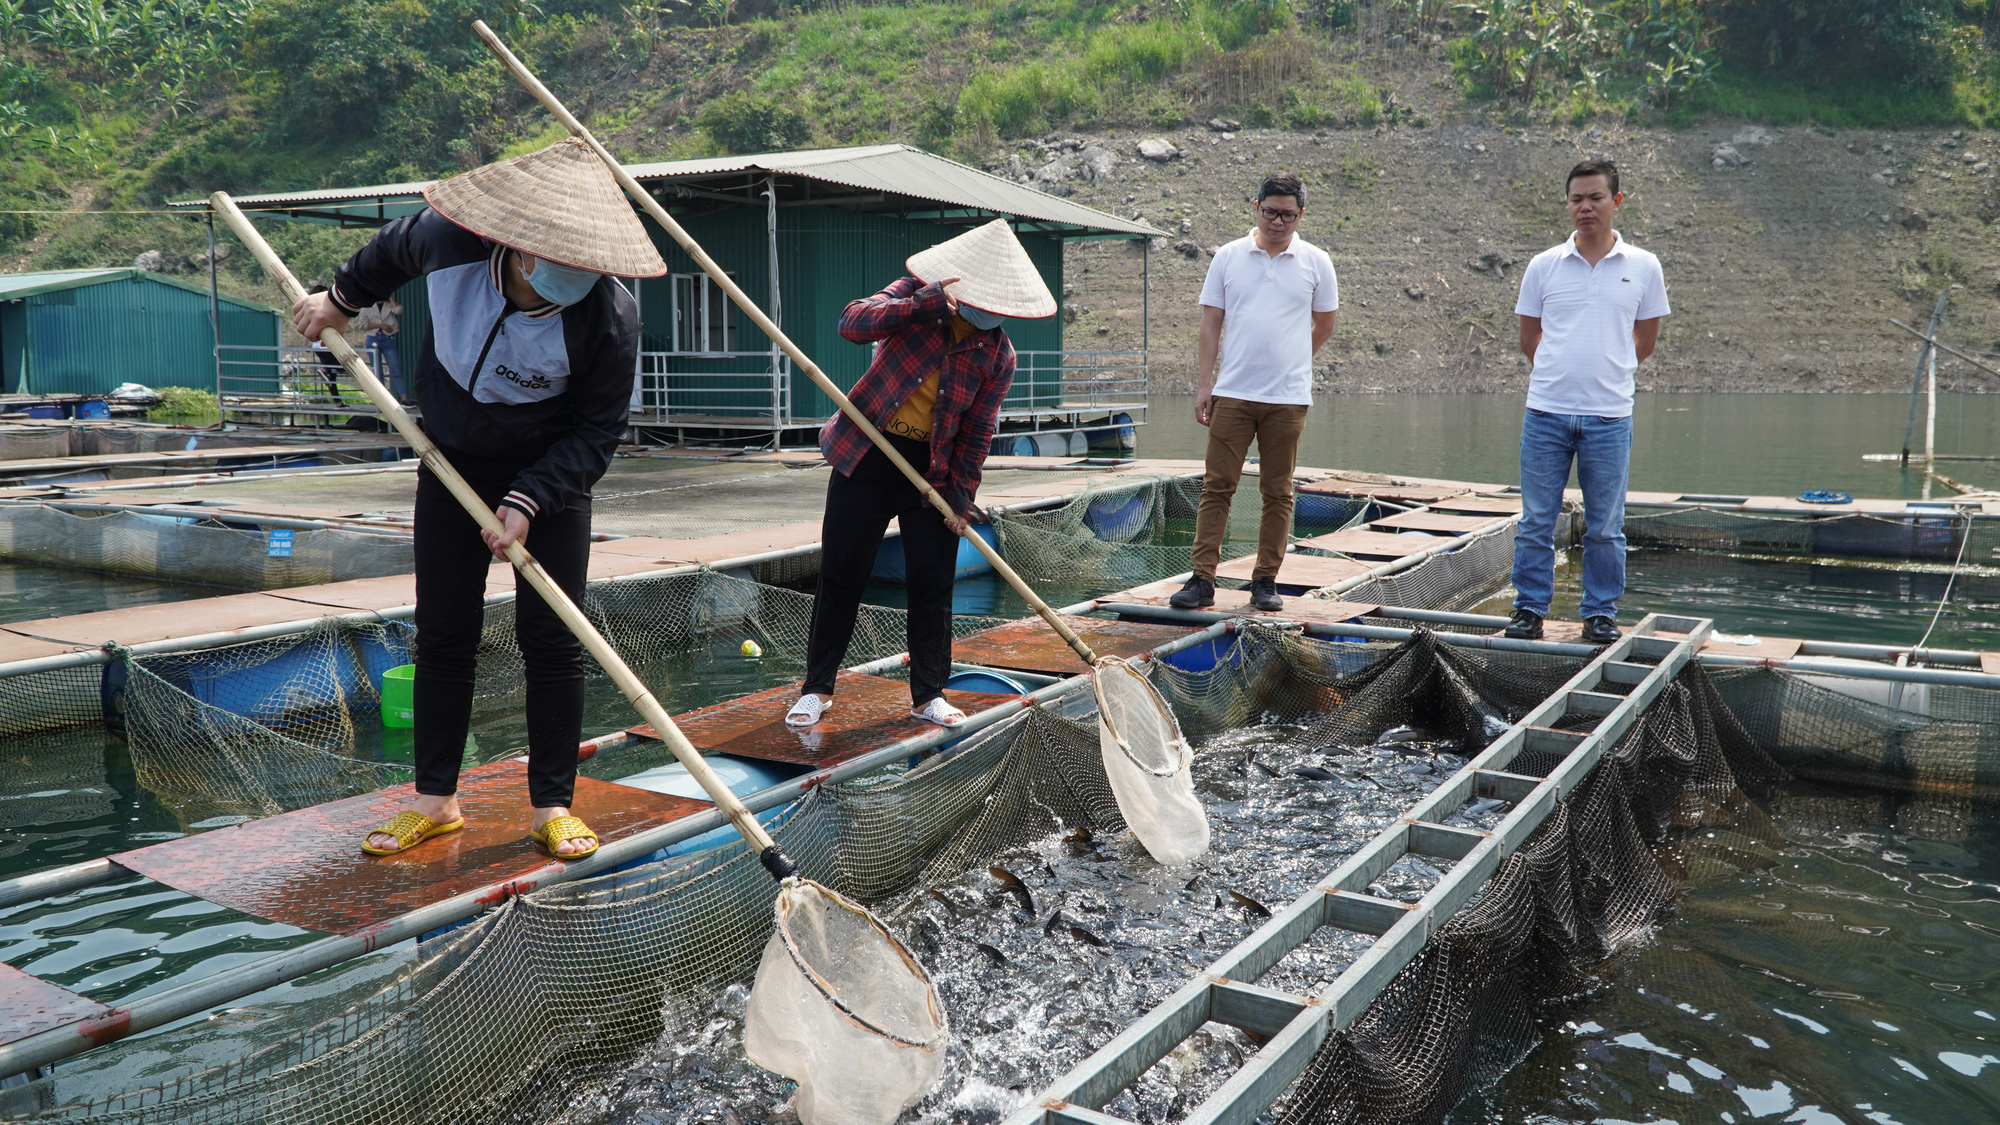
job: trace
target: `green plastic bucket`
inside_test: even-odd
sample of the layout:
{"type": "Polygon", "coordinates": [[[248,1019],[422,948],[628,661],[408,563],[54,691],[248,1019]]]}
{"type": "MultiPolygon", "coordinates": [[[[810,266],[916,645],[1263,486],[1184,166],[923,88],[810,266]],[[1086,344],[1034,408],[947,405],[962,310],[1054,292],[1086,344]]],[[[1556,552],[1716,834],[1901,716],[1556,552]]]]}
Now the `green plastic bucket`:
{"type": "Polygon", "coordinates": [[[388,669],[384,674],[381,686],[381,717],[384,727],[401,729],[414,727],[413,702],[413,681],[415,664],[407,664],[388,669]]]}

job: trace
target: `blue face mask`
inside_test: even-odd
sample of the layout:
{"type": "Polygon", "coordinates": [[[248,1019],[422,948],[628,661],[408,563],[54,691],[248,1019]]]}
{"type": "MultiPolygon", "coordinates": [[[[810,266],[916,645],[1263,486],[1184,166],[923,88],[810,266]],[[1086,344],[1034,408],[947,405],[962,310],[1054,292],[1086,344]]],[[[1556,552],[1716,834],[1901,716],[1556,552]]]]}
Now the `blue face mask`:
{"type": "Polygon", "coordinates": [[[588,295],[601,275],[597,273],[565,266],[537,258],[532,273],[526,275],[530,286],[543,298],[557,305],[566,306],[577,304],[588,295]]]}
{"type": "Polygon", "coordinates": [[[1005,318],[1001,315],[961,304],[957,315],[979,330],[990,330],[1000,325],[1005,318]]]}

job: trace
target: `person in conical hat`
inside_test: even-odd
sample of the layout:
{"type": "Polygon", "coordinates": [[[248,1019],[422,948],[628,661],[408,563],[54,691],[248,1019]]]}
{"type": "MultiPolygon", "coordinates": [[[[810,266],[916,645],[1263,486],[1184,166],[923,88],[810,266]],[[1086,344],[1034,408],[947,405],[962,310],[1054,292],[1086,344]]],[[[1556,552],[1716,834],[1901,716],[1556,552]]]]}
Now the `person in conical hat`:
{"type": "MultiPolygon", "coordinates": [[[[337,270],[331,290],[306,298],[293,308],[294,326],[310,340],[420,277],[429,297],[427,335],[411,377],[425,430],[501,521],[504,534],[484,533],[428,470],[419,473],[414,524],[417,646],[414,693],[416,797],[410,806],[360,841],[371,856],[398,853],[464,825],[455,792],[470,721],[488,567],[512,542],[527,544],[552,578],[574,601],[582,598],[589,555],[591,490],[604,473],[627,425],[640,332],[637,302],[614,278],[659,277],[668,268],[608,170],[582,142],[565,140],[538,152],[484,166],[429,186],[424,211],[389,224],[337,270]]],[[[582,858],[597,849],[597,836],[571,812],[584,698],[581,646],[532,588],[517,578],[515,633],[524,664],[532,837],[559,859],[582,858]]]]}
{"type": "Polygon", "coordinates": [[[821,430],[820,445],[832,469],[822,529],[822,557],[801,696],[786,718],[795,727],[811,727],[833,706],[835,679],[852,636],[861,598],[889,520],[899,521],[906,568],[908,649],[913,716],[950,727],[966,717],[942,696],[950,670],[951,600],[959,537],[984,516],[974,502],[1003,401],[1012,383],[1017,357],[1002,325],[1010,317],[1037,319],[1056,315],[1056,301],[1006,220],[996,220],[908,258],[908,274],[874,295],[847,305],[838,329],[849,342],[880,345],[873,362],[850,394],[851,400],[959,514],[947,520],[843,413],[821,430]]]}

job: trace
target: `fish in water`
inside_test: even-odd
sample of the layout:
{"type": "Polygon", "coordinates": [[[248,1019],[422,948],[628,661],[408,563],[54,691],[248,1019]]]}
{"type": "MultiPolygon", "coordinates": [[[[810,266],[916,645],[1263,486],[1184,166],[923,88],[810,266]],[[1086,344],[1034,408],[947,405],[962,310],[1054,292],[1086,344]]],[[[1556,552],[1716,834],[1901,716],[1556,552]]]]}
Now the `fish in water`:
{"type": "Polygon", "coordinates": [[[1248,764],[1264,774],[1264,776],[1274,778],[1280,776],[1278,771],[1257,760],[1253,751],[1246,760],[1248,764]]]}
{"type": "Polygon", "coordinates": [[[1271,917],[1271,910],[1256,900],[1233,890],[1229,890],[1228,896],[1231,901],[1242,907],[1251,914],[1260,917],[1267,918],[1271,917]]]}
{"type": "Polygon", "coordinates": [[[1006,869],[996,866],[990,866],[989,873],[999,880],[1003,890],[1015,896],[1025,912],[1031,916],[1038,913],[1034,899],[1030,891],[1019,877],[1006,869]]]}
{"type": "Polygon", "coordinates": [[[998,949],[990,944],[982,943],[975,943],[975,948],[992,960],[996,967],[1006,967],[1009,963],[1009,959],[998,949]]]}
{"type": "Polygon", "coordinates": [[[1053,938],[1057,928],[1063,921],[1063,912],[1059,909],[1052,914],[1043,928],[1045,936],[1053,938]]]}
{"type": "Polygon", "coordinates": [[[1463,810],[1464,814],[1469,817],[1476,817],[1481,816],[1489,812],[1507,807],[1508,803],[1492,798],[1480,798],[1472,803],[1463,810]]]}
{"type": "Polygon", "coordinates": [[[1109,947],[1111,943],[1101,938],[1085,928],[1072,924],[1068,928],[1072,936],[1090,946],[1102,948],[1109,947]]]}
{"type": "Polygon", "coordinates": [[[940,891],[931,887],[927,892],[930,896],[945,906],[953,916],[961,919],[974,917],[978,916],[978,911],[962,906],[940,891]]]}
{"type": "Polygon", "coordinates": [[[1376,740],[1375,745],[1392,745],[1405,743],[1438,741],[1439,737],[1431,732],[1407,725],[1402,725],[1383,732],[1376,740]]]}
{"type": "Polygon", "coordinates": [[[1333,781],[1341,779],[1339,774],[1321,767],[1307,765],[1293,767],[1289,772],[1293,775],[1317,781],[1333,781]]]}
{"type": "Polygon", "coordinates": [[[1195,890],[1201,878],[1201,874],[1197,874],[1185,884],[1184,889],[1190,891],[1195,890]]]}
{"type": "Polygon", "coordinates": [[[1094,835],[1088,827],[1076,827],[1067,832],[1063,838],[1065,843],[1076,845],[1087,845],[1093,843],[1094,835]]]}

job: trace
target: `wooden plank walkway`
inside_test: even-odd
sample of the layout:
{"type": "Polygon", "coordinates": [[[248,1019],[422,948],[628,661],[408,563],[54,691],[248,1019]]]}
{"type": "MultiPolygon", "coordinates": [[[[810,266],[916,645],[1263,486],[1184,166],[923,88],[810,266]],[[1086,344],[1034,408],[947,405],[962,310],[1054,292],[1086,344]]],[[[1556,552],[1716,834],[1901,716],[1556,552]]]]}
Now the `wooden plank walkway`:
{"type": "Polygon", "coordinates": [[[1423,552],[1439,545],[1434,538],[1368,531],[1356,529],[1299,540],[1297,547],[1329,551],[1356,558],[1388,561],[1423,552]]]}
{"type": "MultiPolygon", "coordinates": [[[[513,758],[463,772],[458,796],[467,826],[396,856],[372,857],[359,851],[363,834],[410,804],[416,792],[409,784],[160,843],[110,857],[119,865],[161,883],[253,916],[329,933],[350,934],[364,931],[425,905],[474,889],[507,883],[559,862],[526,837],[531,823],[525,762],[513,758]]],[[[607,842],[709,809],[708,803],[578,776],[573,808],[607,842]]]]}
{"type": "MultiPolygon", "coordinates": [[[[999,669],[1065,676],[1085,673],[1091,670],[1048,624],[1039,617],[1031,617],[956,639],[953,643],[953,660],[999,669]]],[[[1065,615],[1062,620],[1098,655],[1132,658],[1175,640],[1189,632],[1191,627],[1110,620],[1065,615]]]]}

